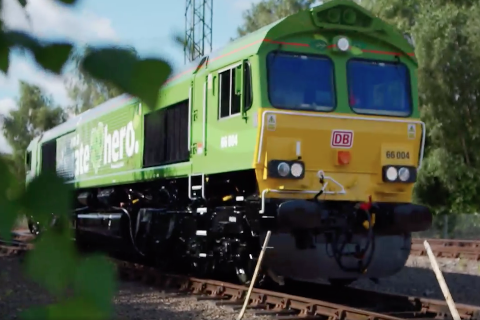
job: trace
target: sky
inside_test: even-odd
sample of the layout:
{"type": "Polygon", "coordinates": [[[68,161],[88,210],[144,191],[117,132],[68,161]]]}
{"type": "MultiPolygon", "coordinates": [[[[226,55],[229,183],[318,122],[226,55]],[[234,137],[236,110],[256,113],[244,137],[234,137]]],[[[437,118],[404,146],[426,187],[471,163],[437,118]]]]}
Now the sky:
{"type": "MultiPolygon", "coordinates": [[[[73,7],[62,5],[55,0],[28,0],[24,11],[16,0],[1,0],[3,4],[2,18],[7,27],[15,30],[26,31],[46,40],[60,40],[67,39],[79,44],[97,44],[130,45],[136,48],[141,57],[159,57],[168,59],[175,68],[181,68],[184,64],[183,48],[173,40],[174,33],[183,37],[185,30],[185,0],[81,0],[73,7]]],[[[22,56],[15,52],[10,54],[10,67],[7,75],[0,74],[0,116],[15,108],[18,96],[19,80],[23,80],[41,87],[47,94],[51,94],[57,103],[63,106],[68,105],[69,99],[64,85],[65,75],[59,76],[42,71],[29,56],[22,56]]],[[[236,33],[237,28],[242,22],[242,12],[260,0],[213,0],[213,50],[226,44],[236,33]]],[[[11,148],[0,131],[0,152],[11,152],[11,148]]]]}

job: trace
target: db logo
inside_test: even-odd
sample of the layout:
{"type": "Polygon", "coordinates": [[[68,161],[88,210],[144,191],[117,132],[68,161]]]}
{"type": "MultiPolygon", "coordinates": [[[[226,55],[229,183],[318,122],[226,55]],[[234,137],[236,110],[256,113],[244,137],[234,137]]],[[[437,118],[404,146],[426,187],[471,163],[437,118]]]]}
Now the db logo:
{"type": "Polygon", "coordinates": [[[331,145],[332,147],[343,148],[351,148],[353,144],[353,131],[347,130],[336,130],[332,131],[331,141],[331,145]]]}

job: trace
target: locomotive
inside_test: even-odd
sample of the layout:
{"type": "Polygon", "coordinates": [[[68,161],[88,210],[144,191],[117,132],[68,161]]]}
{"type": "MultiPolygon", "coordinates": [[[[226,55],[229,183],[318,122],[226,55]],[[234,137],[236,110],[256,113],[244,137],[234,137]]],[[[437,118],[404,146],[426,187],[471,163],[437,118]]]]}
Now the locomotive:
{"type": "Polygon", "coordinates": [[[159,104],[149,108],[135,97],[124,94],[83,113],[33,139],[26,150],[27,182],[43,171],[54,170],[74,187],[73,225],[77,244],[117,254],[127,254],[164,270],[193,273],[198,276],[232,276],[245,285],[250,282],[266,232],[272,233],[262,266],[263,276],[280,283],[282,278],[313,282],[328,280],[334,284],[346,285],[360,278],[382,278],[392,276],[403,268],[411,250],[411,233],[427,230],[433,221],[428,207],[412,203],[412,192],[422,161],[425,143],[425,125],[419,118],[416,70],[418,66],[411,39],[350,0],[334,0],[281,19],[193,62],[181,72],[171,76],[159,90],[159,104]]]}

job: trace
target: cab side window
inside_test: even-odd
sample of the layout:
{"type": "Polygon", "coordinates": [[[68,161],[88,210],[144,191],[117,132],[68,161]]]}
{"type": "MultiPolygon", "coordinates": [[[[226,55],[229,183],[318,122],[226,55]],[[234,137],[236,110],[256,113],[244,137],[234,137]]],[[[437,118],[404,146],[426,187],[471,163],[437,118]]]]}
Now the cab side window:
{"type": "Polygon", "coordinates": [[[250,64],[248,61],[244,62],[244,95],[243,93],[245,110],[249,110],[251,108],[253,101],[252,79],[251,74],[251,68],[250,64]]]}
{"type": "Polygon", "coordinates": [[[26,172],[32,171],[31,170],[31,159],[32,161],[31,157],[32,155],[31,151],[27,151],[25,160],[25,164],[26,172]]]}
{"type": "Polygon", "coordinates": [[[240,101],[240,96],[235,93],[235,85],[236,87],[235,79],[236,67],[231,68],[220,73],[219,74],[219,119],[225,118],[240,113],[241,104],[240,101]]]}

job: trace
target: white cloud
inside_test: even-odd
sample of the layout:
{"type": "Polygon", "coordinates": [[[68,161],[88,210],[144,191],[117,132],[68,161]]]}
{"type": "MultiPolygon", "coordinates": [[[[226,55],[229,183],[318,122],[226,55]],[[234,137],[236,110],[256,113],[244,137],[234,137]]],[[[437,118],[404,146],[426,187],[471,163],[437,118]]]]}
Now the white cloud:
{"type": "Polygon", "coordinates": [[[11,98],[0,99],[0,115],[4,115],[9,113],[8,112],[16,108],[16,102],[11,98]]]}
{"type": "MultiPolygon", "coordinates": [[[[41,38],[60,38],[80,44],[87,42],[92,43],[99,41],[111,41],[115,42],[119,40],[109,19],[98,16],[86,10],[80,10],[67,6],[62,5],[53,0],[28,0],[25,9],[21,7],[18,0],[0,0],[3,2],[2,17],[7,27],[13,30],[24,31],[41,38]]],[[[11,53],[8,76],[0,75],[0,86],[3,92],[12,92],[12,96],[18,92],[18,80],[24,80],[30,83],[37,85],[53,96],[57,103],[64,105],[70,101],[64,86],[65,77],[46,72],[35,64],[34,59],[25,59],[32,56],[20,56],[11,53]]]]}
{"type": "Polygon", "coordinates": [[[0,135],[0,153],[12,153],[13,149],[11,147],[8,143],[6,139],[3,135],[0,135]]]}
{"type": "MultiPolygon", "coordinates": [[[[0,99],[0,125],[2,116],[8,114],[8,112],[16,107],[16,104],[14,100],[10,98],[0,99]]],[[[0,130],[0,153],[9,153],[13,152],[11,147],[8,143],[3,135],[3,134],[0,130]]]]}
{"type": "Polygon", "coordinates": [[[7,76],[0,75],[0,86],[3,90],[7,90],[17,93],[19,86],[19,81],[22,80],[38,86],[48,94],[53,96],[54,100],[61,105],[69,104],[70,100],[64,84],[65,76],[59,76],[52,73],[46,72],[39,68],[31,61],[22,56],[17,56],[11,55],[9,71],[7,76]]]}
{"type": "Polygon", "coordinates": [[[6,26],[11,29],[30,32],[39,37],[48,38],[58,37],[77,42],[96,41],[98,40],[103,41],[107,40],[112,41],[119,40],[109,19],[98,16],[85,10],[80,11],[60,4],[52,0],[28,0],[25,9],[21,7],[17,0],[3,0],[3,18],[6,26]],[[29,17],[28,19],[26,13],[29,17]]]}
{"type": "MultiPolygon", "coordinates": [[[[17,93],[19,90],[19,81],[24,80],[30,84],[34,84],[43,89],[46,94],[52,95],[56,103],[65,106],[70,102],[67,91],[64,84],[65,76],[58,76],[54,74],[45,72],[34,65],[35,64],[24,57],[20,57],[11,55],[10,66],[8,76],[0,75],[0,87],[5,90],[17,93]]],[[[15,101],[11,98],[5,98],[0,100],[0,128],[1,130],[1,116],[9,113],[8,112],[16,107],[15,101]]],[[[11,152],[12,150],[8,144],[0,130],[0,152],[11,152]]]]}
{"type": "MultiPolygon", "coordinates": [[[[2,17],[6,27],[13,30],[24,31],[43,39],[55,39],[71,41],[78,44],[101,42],[118,42],[119,38],[114,30],[110,19],[98,16],[86,10],[80,10],[64,6],[53,0],[28,0],[24,10],[17,0],[0,0],[3,4],[2,17]]],[[[11,53],[9,70],[7,76],[0,73],[0,87],[4,97],[0,97],[0,115],[4,114],[16,106],[12,97],[18,94],[19,79],[40,87],[48,94],[52,95],[56,102],[62,105],[67,105],[70,101],[64,84],[65,76],[60,76],[44,71],[34,63],[30,56],[21,56],[15,53],[11,53]]],[[[11,148],[0,131],[0,152],[11,152],[11,148]]]]}

